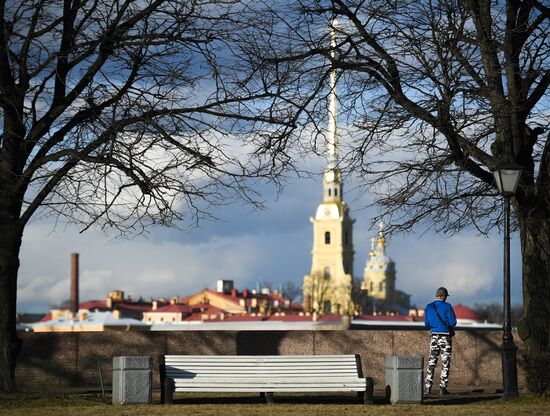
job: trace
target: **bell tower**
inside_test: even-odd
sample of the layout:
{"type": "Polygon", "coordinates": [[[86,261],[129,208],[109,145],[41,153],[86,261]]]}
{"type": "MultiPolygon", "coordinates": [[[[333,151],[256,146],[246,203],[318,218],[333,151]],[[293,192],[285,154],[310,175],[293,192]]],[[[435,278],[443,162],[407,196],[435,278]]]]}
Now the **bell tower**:
{"type": "MultiPolygon", "coordinates": [[[[327,135],[327,156],[328,162],[323,175],[323,199],[316,211],[315,217],[310,218],[313,228],[312,268],[309,274],[304,277],[303,291],[305,308],[311,312],[350,314],[353,277],[353,225],[354,221],[350,216],[348,207],[343,198],[343,185],[341,172],[338,167],[339,151],[337,131],[336,108],[337,99],[336,94],[336,70],[332,69],[330,75],[330,88],[327,135]]],[[[334,51],[336,44],[333,26],[331,29],[331,45],[334,51]]]]}

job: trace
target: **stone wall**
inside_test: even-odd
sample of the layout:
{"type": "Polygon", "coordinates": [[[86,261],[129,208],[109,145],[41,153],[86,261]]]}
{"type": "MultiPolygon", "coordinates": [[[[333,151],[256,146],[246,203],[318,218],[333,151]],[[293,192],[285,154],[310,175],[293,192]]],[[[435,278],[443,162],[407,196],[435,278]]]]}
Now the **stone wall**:
{"type": "MultiPolygon", "coordinates": [[[[384,358],[388,355],[422,355],[426,363],[429,343],[429,333],[421,330],[343,330],[339,331],[240,331],[119,332],[69,333],[22,333],[23,348],[19,358],[16,374],[18,388],[23,391],[59,392],[69,388],[85,388],[96,389],[100,387],[99,370],[100,365],[106,386],[110,388],[112,377],[112,357],[122,355],[146,355],[154,357],[154,386],[159,387],[157,358],[159,354],[281,355],[300,354],[361,354],[364,374],[374,378],[376,387],[384,384],[384,358]]],[[[499,347],[501,331],[458,331],[454,341],[450,385],[502,385],[499,347]]],[[[523,346],[516,334],[515,339],[518,346],[518,376],[520,385],[524,384],[524,363],[521,356],[523,346]]],[[[440,373],[435,373],[437,382],[440,373]]]]}

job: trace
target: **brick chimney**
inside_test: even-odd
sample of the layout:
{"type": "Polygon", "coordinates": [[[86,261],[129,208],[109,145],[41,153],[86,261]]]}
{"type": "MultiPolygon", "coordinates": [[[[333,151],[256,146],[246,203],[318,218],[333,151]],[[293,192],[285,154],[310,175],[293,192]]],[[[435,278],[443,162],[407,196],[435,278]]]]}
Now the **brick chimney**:
{"type": "Polygon", "coordinates": [[[71,306],[71,312],[77,313],[79,309],[79,253],[71,253],[71,285],[70,292],[71,298],[70,296],[71,306]]]}

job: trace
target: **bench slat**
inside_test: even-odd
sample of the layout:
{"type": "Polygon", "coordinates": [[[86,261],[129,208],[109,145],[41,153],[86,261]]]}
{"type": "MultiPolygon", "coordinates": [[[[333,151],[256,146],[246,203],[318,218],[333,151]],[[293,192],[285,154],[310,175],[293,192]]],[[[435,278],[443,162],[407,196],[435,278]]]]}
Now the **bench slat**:
{"type": "Polygon", "coordinates": [[[365,380],[357,379],[343,378],[327,380],[307,380],[303,379],[291,380],[283,380],[267,379],[250,382],[242,379],[226,378],[210,378],[208,379],[174,379],[174,381],[176,386],[183,385],[203,385],[222,386],[232,384],[243,386],[280,385],[294,385],[298,386],[307,385],[313,385],[317,386],[328,385],[344,385],[348,384],[365,386],[365,380]]]}
{"type": "Polygon", "coordinates": [[[319,369],[342,368],[357,371],[357,365],[355,359],[339,362],[334,362],[302,361],[287,361],[281,360],[274,362],[262,360],[234,361],[223,361],[223,362],[212,360],[188,360],[182,361],[166,360],[164,365],[168,368],[183,368],[187,369],[196,368],[236,368],[245,368],[255,370],[259,368],[265,369],[295,368],[306,369],[304,368],[319,369]]]}
{"type": "MultiPolygon", "coordinates": [[[[270,375],[261,377],[261,376],[253,376],[242,375],[242,376],[231,374],[220,374],[219,377],[224,378],[229,377],[246,381],[249,380],[254,382],[258,382],[266,379],[281,380],[283,381],[291,376],[293,378],[300,377],[306,380],[317,380],[322,378],[328,381],[337,379],[343,376],[349,379],[354,376],[347,374],[341,374],[329,377],[321,375],[322,376],[317,376],[283,375],[283,374],[274,376],[270,375]]],[[[187,377],[179,375],[167,375],[167,377],[180,380],[193,380],[197,381],[210,379],[215,375],[191,376],[187,377]]],[[[355,380],[363,380],[356,377],[355,376],[355,380]]]]}
{"type": "Polygon", "coordinates": [[[233,362],[221,363],[205,363],[189,362],[175,363],[169,362],[165,364],[166,367],[185,368],[189,367],[206,368],[249,368],[253,369],[260,368],[288,368],[300,366],[311,368],[313,367],[318,368],[343,368],[356,369],[357,367],[356,363],[325,363],[303,362],[287,363],[283,362],[277,363],[237,363],[233,362]]]}
{"type": "Polygon", "coordinates": [[[354,355],[166,355],[165,359],[199,359],[218,360],[233,359],[247,361],[258,359],[263,360],[280,360],[284,361],[298,359],[324,360],[325,359],[336,361],[340,361],[352,359],[356,359],[354,355]]]}
{"type": "Polygon", "coordinates": [[[315,361],[307,362],[300,361],[290,362],[234,362],[230,361],[226,362],[209,362],[191,361],[173,362],[169,361],[164,364],[170,366],[182,367],[183,366],[198,366],[205,367],[209,366],[238,367],[262,367],[293,366],[300,365],[326,367],[356,367],[355,361],[351,362],[313,362],[315,361]]]}
{"type": "MultiPolygon", "coordinates": [[[[218,377],[250,378],[258,379],[267,378],[276,378],[276,379],[292,377],[301,377],[310,379],[321,378],[333,379],[345,377],[358,379],[357,375],[350,374],[346,373],[338,373],[333,375],[325,374],[309,375],[295,374],[238,374],[225,373],[221,374],[217,374],[218,377]]],[[[174,378],[174,379],[178,378],[191,379],[214,377],[217,376],[213,373],[205,374],[184,374],[178,373],[176,374],[166,374],[166,377],[174,378]]]]}
{"type": "Polygon", "coordinates": [[[327,359],[321,360],[306,359],[284,360],[276,360],[254,359],[242,360],[234,359],[218,360],[196,359],[189,358],[185,359],[171,360],[166,360],[167,363],[172,362],[176,363],[189,362],[212,363],[252,363],[256,362],[261,363],[294,363],[298,362],[317,363],[333,363],[337,364],[344,363],[353,363],[356,361],[354,359],[340,360],[331,360],[327,359]]]}
{"type": "Polygon", "coordinates": [[[284,393],[301,392],[305,393],[322,392],[340,392],[344,391],[355,392],[361,392],[365,391],[365,386],[359,387],[349,386],[351,387],[278,387],[272,386],[267,388],[265,387],[222,387],[218,388],[212,387],[202,387],[186,386],[184,387],[177,387],[176,391],[181,392],[239,392],[262,393],[266,392],[279,393],[284,393]]]}
{"type": "Polygon", "coordinates": [[[190,363],[211,364],[261,364],[266,365],[308,363],[312,363],[326,365],[334,364],[335,365],[340,365],[345,364],[352,365],[356,363],[355,357],[352,357],[345,360],[327,359],[315,360],[317,359],[269,359],[253,357],[246,359],[229,358],[221,360],[219,359],[208,359],[202,358],[198,359],[191,357],[185,357],[187,358],[173,359],[165,359],[166,364],[176,364],[178,365],[190,363]]]}
{"type": "Polygon", "coordinates": [[[171,371],[167,371],[165,375],[175,378],[179,377],[188,378],[204,376],[233,375],[240,377],[250,377],[254,376],[263,377],[270,377],[291,376],[295,377],[299,376],[308,377],[319,377],[323,376],[330,377],[344,377],[349,376],[358,378],[357,373],[354,373],[346,371],[333,371],[329,373],[325,372],[299,372],[301,371],[289,372],[284,371],[278,372],[266,372],[260,373],[238,372],[231,372],[227,371],[221,372],[212,371],[208,372],[193,372],[171,371]]]}

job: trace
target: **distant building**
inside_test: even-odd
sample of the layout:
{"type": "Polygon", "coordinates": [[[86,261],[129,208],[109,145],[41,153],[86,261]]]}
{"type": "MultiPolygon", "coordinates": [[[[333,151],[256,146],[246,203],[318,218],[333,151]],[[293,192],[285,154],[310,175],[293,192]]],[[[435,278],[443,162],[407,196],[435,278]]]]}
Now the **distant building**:
{"type": "Polygon", "coordinates": [[[207,303],[196,303],[192,305],[184,303],[176,303],[157,308],[154,306],[150,311],[144,312],[143,322],[174,322],[197,321],[202,321],[212,319],[217,319],[225,313],[223,310],[207,303]]]}
{"type": "Polygon", "coordinates": [[[195,294],[180,298],[177,302],[173,301],[170,305],[159,307],[153,302],[152,307],[143,313],[143,320],[147,322],[173,322],[219,320],[228,319],[232,316],[257,316],[261,317],[274,316],[283,316],[289,314],[297,314],[302,311],[301,306],[285,299],[283,295],[265,288],[260,291],[244,289],[240,292],[235,288],[233,280],[218,280],[215,291],[205,289],[195,294]]]}
{"type": "Polygon", "coordinates": [[[362,314],[381,315],[391,315],[414,316],[410,311],[410,295],[406,293],[396,289],[396,267],[395,263],[386,253],[386,240],[383,231],[383,226],[382,222],[379,226],[378,238],[371,238],[371,247],[364,271],[361,285],[360,310],[362,314]]]}
{"type": "Polygon", "coordinates": [[[457,325],[470,325],[480,323],[484,322],[483,321],[480,314],[474,310],[468,307],[461,304],[456,304],[458,305],[453,305],[453,309],[457,318],[457,325]]]}
{"type": "MultiPolygon", "coordinates": [[[[134,300],[130,296],[124,297],[124,291],[118,290],[108,291],[107,298],[98,300],[90,300],[79,303],[79,311],[84,310],[94,312],[112,312],[117,311],[117,316],[139,320],[143,320],[143,313],[151,309],[153,304],[153,300],[146,301],[141,298],[134,300]]],[[[78,312],[74,312],[70,309],[56,309],[54,308],[40,320],[43,322],[59,318],[74,319],[78,312]]],[[[156,300],[157,305],[162,306],[169,303],[163,299],[156,300]]]]}
{"type": "Polygon", "coordinates": [[[128,318],[121,318],[119,311],[107,312],[91,311],[81,309],[78,313],[72,316],[58,316],[29,325],[33,332],[86,332],[109,331],[118,331],[149,330],[150,326],[139,320],[128,318]]]}

